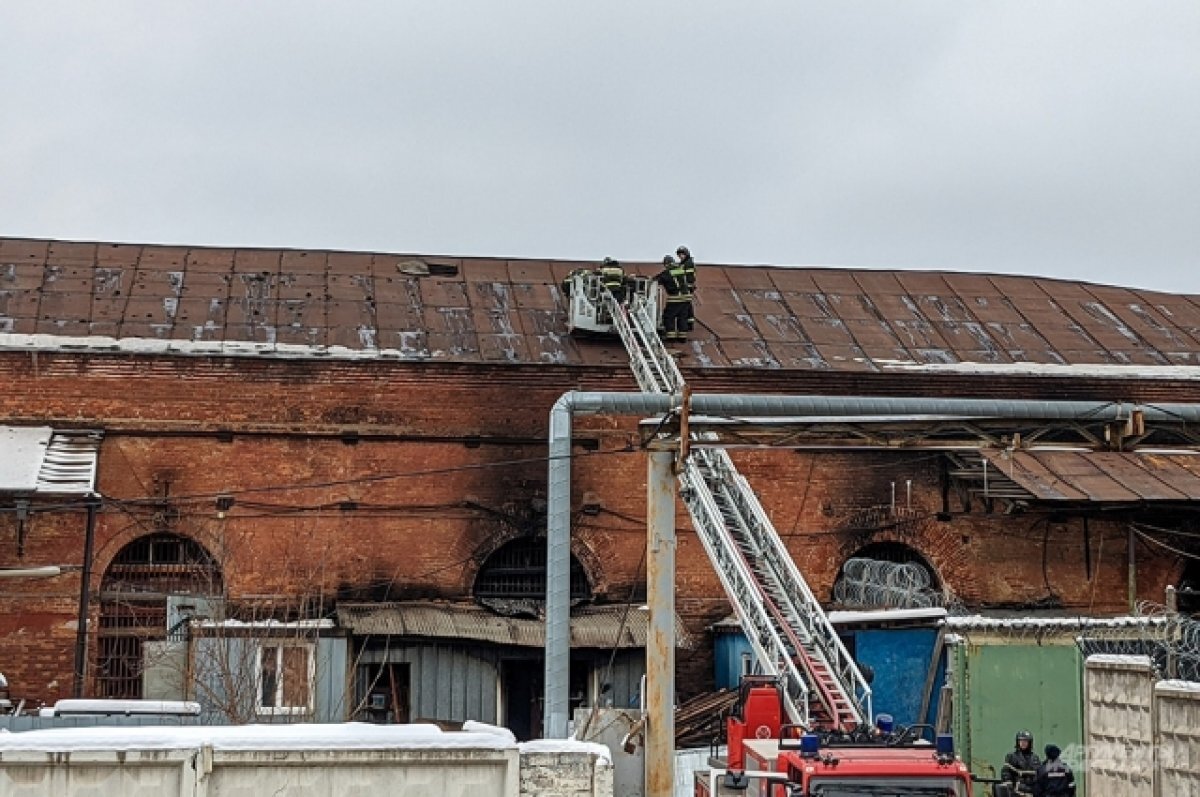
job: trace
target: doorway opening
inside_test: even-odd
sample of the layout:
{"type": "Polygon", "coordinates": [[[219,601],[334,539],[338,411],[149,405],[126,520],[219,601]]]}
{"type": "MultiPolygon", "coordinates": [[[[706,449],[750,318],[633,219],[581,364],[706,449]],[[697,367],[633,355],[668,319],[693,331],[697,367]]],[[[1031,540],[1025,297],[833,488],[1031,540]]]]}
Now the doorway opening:
{"type": "MultiPolygon", "coordinates": [[[[520,742],[543,737],[544,674],[544,658],[538,657],[504,657],[500,663],[500,678],[501,700],[500,724],[510,729],[520,742]]],[[[589,698],[592,667],[590,660],[572,657],[569,676],[570,712],[569,719],[573,717],[575,709],[584,705],[589,698]]]]}

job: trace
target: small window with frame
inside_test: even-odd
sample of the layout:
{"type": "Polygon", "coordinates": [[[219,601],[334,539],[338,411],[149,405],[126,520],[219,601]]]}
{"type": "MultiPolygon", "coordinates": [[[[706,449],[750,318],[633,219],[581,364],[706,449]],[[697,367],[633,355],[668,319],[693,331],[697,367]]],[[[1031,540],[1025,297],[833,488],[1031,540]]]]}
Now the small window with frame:
{"type": "Polygon", "coordinates": [[[301,642],[266,641],[259,644],[257,659],[256,708],[259,714],[306,714],[312,712],[312,702],[314,671],[313,647],[311,643],[301,642]]]}

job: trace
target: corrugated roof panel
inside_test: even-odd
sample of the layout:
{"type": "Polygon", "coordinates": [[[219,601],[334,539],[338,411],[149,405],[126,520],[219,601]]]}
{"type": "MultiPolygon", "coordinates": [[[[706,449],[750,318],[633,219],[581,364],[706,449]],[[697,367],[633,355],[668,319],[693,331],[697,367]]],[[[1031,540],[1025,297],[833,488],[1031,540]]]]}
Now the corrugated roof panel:
{"type": "MultiPolygon", "coordinates": [[[[545,625],[543,620],[498,615],[473,604],[412,602],[407,603],[352,604],[342,603],[338,609],[339,624],[355,634],[449,639],[526,647],[545,647],[545,625]]],[[[645,647],[648,631],[648,614],[631,606],[614,605],[575,608],[571,614],[571,647],[598,649],[645,647]]],[[[694,647],[694,642],[677,618],[678,647],[685,648],[694,647]]]]}
{"type": "Polygon", "coordinates": [[[95,491],[96,467],[101,434],[93,431],[55,431],[48,427],[0,427],[0,492],[54,495],[85,495],[95,491]]]}
{"type": "Polygon", "coordinates": [[[1135,452],[1094,452],[1044,451],[1036,450],[1003,452],[982,452],[982,456],[993,466],[1041,501],[1081,501],[1114,503],[1167,501],[1174,502],[1200,499],[1200,455],[1184,454],[1143,454],[1135,452]]]}

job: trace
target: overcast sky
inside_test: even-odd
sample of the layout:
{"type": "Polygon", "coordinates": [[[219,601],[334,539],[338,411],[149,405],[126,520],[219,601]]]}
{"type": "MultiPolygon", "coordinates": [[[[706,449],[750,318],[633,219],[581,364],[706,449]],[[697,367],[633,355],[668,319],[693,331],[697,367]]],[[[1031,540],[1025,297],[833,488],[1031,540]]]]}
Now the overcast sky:
{"type": "Polygon", "coordinates": [[[522,0],[443,2],[59,2],[6,0],[0,7],[0,235],[141,242],[343,249],[529,257],[654,259],[686,242],[702,262],[845,265],[1037,274],[1200,294],[1200,2],[1193,0],[933,2],[699,2],[522,0]]]}

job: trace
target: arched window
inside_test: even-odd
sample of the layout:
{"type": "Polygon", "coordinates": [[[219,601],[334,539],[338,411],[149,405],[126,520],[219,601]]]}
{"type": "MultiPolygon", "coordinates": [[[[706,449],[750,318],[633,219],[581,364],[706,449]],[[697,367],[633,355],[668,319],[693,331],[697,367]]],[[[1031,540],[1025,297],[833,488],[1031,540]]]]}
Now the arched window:
{"type": "MultiPolygon", "coordinates": [[[[473,594],[478,599],[499,599],[544,600],[546,592],[546,542],[545,538],[525,537],[508,542],[490,555],[476,576],[473,594]]],[[[591,598],[591,588],[584,570],[579,561],[572,554],[570,569],[570,593],[572,601],[585,601],[591,598]]]]}
{"type": "Polygon", "coordinates": [[[146,641],[167,639],[167,597],[177,595],[219,596],[224,590],[219,566],[205,548],[191,539],[168,533],[156,533],[134,540],[119,551],[106,572],[101,584],[99,633],[97,642],[96,691],[98,697],[134,699],[142,698],[143,645],[146,641]]]}
{"type": "Polygon", "coordinates": [[[857,551],[843,565],[839,571],[833,590],[833,602],[845,608],[867,609],[928,607],[941,605],[941,584],[936,572],[924,557],[914,549],[901,543],[891,542],[871,543],[857,551]]]}

